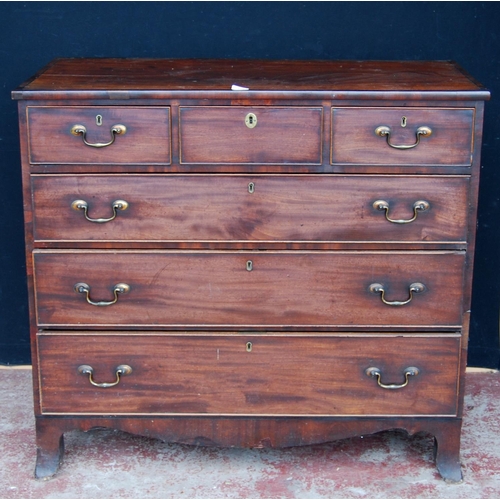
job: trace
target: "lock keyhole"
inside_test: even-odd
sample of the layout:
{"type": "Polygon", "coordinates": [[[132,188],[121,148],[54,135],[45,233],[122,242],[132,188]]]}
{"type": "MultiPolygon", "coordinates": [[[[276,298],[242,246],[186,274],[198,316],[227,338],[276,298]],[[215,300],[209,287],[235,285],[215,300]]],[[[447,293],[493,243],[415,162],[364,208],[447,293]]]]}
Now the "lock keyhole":
{"type": "Polygon", "coordinates": [[[254,128],[257,124],[257,116],[253,113],[248,113],[245,118],[245,123],[248,128],[254,128]]]}
{"type": "Polygon", "coordinates": [[[247,342],[246,345],[246,350],[247,352],[251,352],[252,350],[253,345],[252,342],[247,342]]]}

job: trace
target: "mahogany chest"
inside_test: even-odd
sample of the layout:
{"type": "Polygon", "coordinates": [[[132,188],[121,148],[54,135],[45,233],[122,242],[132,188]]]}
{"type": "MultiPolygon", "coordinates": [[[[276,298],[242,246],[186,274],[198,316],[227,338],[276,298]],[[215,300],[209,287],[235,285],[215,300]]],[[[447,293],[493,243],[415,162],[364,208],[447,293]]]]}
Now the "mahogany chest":
{"type": "Polygon", "coordinates": [[[484,103],[490,93],[451,62],[299,61],[109,59],[58,59],[12,93],[19,106],[38,455],[36,477],[54,475],[62,457],[63,432],[104,426],[182,443],[250,447],[303,445],[396,428],[435,435],[437,468],[445,479],[461,480],[459,456],[484,103]]]}

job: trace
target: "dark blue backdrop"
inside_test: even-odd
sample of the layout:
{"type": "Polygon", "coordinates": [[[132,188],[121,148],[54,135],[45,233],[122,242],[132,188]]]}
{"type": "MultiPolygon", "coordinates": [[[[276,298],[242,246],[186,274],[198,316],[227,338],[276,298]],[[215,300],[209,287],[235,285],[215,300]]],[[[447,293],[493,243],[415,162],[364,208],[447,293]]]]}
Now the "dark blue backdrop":
{"type": "Polygon", "coordinates": [[[471,365],[498,368],[500,363],[498,320],[500,296],[500,260],[499,255],[500,225],[500,171],[496,164],[500,154],[500,4],[494,2],[71,2],[0,2],[0,9],[0,282],[0,362],[12,364],[29,362],[28,314],[25,281],[23,228],[16,105],[10,98],[10,91],[55,57],[148,57],[342,59],[454,59],[491,90],[493,97],[486,107],[482,180],[480,198],[477,251],[469,357],[471,365]]]}

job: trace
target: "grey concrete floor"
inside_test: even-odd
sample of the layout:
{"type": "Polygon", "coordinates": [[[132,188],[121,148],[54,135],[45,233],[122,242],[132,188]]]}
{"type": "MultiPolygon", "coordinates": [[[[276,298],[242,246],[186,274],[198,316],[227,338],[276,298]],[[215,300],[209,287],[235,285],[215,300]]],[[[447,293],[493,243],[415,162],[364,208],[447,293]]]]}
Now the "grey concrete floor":
{"type": "Polygon", "coordinates": [[[55,477],[47,481],[35,480],[33,474],[36,452],[31,387],[31,370],[27,368],[1,368],[0,373],[0,498],[319,498],[500,498],[500,373],[484,371],[468,373],[465,403],[466,411],[462,435],[462,466],[465,480],[460,484],[449,484],[441,479],[433,464],[433,437],[425,435],[408,436],[405,432],[396,430],[319,445],[281,450],[272,449],[254,450],[207,448],[171,444],[110,430],[96,430],[85,433],[76,431],[65,434],[66,449],[63,465],[55,477]]]}

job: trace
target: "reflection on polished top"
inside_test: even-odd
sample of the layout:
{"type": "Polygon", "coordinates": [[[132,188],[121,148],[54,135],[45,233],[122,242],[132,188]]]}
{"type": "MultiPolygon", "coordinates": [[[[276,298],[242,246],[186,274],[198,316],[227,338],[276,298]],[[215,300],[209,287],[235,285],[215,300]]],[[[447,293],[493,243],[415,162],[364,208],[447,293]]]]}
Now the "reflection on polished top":
{"type": "MultiPolygon", "coordinates": [[[[128,91],[136,97],[145,92],[183,93],[190,90],[201,90],[242,94],[263,91],[276,93],[301,92],[337,92],[348,95],[359,92],[385,91],[413,93],[413,99],[420,98],[418,92],[434,92],[445,93],[448,98],[455,92],[457,98],[462,98],[466,92],[469,98],[487,99],[489,95],[485,88],[452,62],[432,61],[304,61],[157,59],[57,59],[40,71],[36,79],[26,82],[13,92],[13,97],[18,99],[33,98],[54,98],[77,91],[90,91],[93,96],[111,91],[128,91]],[[230,91],[233,85],[249,89],[249,91],[230,91]]],[[[397,98],[397,95],[387,95],[382,98],[397,98]]]]}

